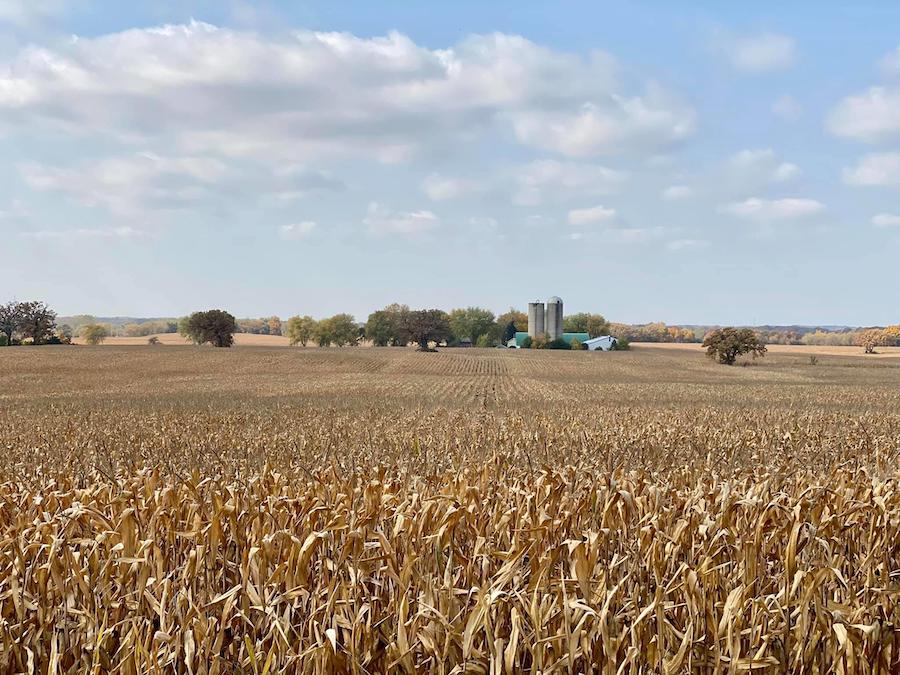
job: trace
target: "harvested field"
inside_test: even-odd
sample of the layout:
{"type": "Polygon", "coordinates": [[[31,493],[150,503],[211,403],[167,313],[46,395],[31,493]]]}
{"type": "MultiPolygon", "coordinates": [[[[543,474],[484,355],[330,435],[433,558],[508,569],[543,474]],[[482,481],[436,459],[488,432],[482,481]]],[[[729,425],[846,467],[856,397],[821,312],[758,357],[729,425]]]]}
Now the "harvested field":
{"type": "Polygon", "coordinates": [[[630,352],[599,353],[460,349],[425,355],[406,349],[231,349],[104,346],[0,349],[0,630],[0,669],[9,672],[357,672],[524,672],[663,673],[707,672],[896,673],[900,664],[900,361],[824,352],[814,366],[806,352],[777,351],[745,368],[716,366],[695,349],[641,346],[630,352]]]}

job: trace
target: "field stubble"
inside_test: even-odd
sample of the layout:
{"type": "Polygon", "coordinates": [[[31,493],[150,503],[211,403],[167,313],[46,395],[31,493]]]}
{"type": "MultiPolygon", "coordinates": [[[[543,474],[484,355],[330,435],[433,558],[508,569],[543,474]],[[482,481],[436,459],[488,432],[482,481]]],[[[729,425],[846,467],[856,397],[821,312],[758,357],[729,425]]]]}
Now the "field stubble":
{"type": "Polygon", "coordinates": [[[317,350],[82,347],[0,350],[0,469],[0,669],[11,672],[595,672],[900,672],[900,489],[900,363],[824,355],[815,367],[802,355],[777,353],[749,368],[718,368],[696,353],[648,348],[616,354],[446,350],[433,356],[400,349],[317,350]]]}

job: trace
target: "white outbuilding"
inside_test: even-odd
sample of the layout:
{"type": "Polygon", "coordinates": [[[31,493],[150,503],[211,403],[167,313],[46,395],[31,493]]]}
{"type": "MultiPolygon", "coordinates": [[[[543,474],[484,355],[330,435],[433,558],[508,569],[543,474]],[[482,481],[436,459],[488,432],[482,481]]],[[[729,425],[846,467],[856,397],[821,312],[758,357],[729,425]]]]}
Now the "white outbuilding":
{"type": "Polygon", "coordinates": [[[617,344],[617,338],[607,335],[597,337],[587,340],[583,343],[588,350],[594,351],[596,350],[609,351],[615,348],[617,344]]]}

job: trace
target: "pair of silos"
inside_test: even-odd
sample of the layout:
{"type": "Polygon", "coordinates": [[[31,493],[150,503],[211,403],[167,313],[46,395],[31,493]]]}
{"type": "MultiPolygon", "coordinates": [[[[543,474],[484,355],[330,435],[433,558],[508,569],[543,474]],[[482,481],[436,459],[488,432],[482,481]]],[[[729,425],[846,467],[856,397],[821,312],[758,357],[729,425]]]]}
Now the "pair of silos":
{"type": "Polygon", "coordinates": [[[534,338],[545,333],[552,340],[559,338],[563,333],[563,301],[558,297],[554,296],[549,299],[545,306],[543,302],[530,302],[528,308],[528,335],[534,338]]]}

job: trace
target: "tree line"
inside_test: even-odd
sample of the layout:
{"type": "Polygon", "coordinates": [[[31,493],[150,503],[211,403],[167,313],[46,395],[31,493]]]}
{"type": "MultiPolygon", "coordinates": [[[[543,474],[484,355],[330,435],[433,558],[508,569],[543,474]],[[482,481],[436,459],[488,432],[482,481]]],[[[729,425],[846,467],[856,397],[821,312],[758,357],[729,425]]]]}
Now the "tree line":
{"type": "Polygon", "coordinates": [[[0,346],[5,346],[29,343],[37,345],[44,344],[58,344],[71,342],[72,335],[71,328],[67,326],[57,326],[56,322],[57,314],[43,302],[37,301],[12,302],[0,305],[0,346]]]}
{"type": "MultiPolygon", "coordinates": [[[[196,312],[180,319],[166,318],[120,324],[103,323],[88,314],[70,317],[57,326],[57,314],[42,301],[0,303],[0,346],[23,344],[69,344],[76,335],[89,344],[99,344],[111,335],[145,336],[155,343],[153,336],[160,333],[178,333],[194,343],[231,346],[235,332],[287,336],[291,345],[352,346],[366,339],[376,346],[405,346],[413,343],[426,350],[430,344],[467,345],[482,347],[505,346],[518,332],[527,330],[527,314],[513,308],[499,315],[480,307],[457,308],[448,312],[437,309],[411,309],[408,305],[395,303],[371,313],[365,323],[358,323],[352,315],[343,313],[320,319],[297,315],[283,322],[278,316],[238,319],[223,310],[196,312]]],[[[669,326],[662,322],[636,325],[609,322],[599,313],[576,313],[564,317],[564,331],[575,333],[587,333],[592,337],[612,334],[623,344],[630,342],[703,342],[719,328],[669,326]]],[[[881,346],[900,346],[900,325],[884,327],[801,332],[802,327],[762,327],[753,331],[762,344],[854,345],[871,354],[881,346]]],[[[568,348],[539,336],[523,345],[534,348],[568,348]]]]}

